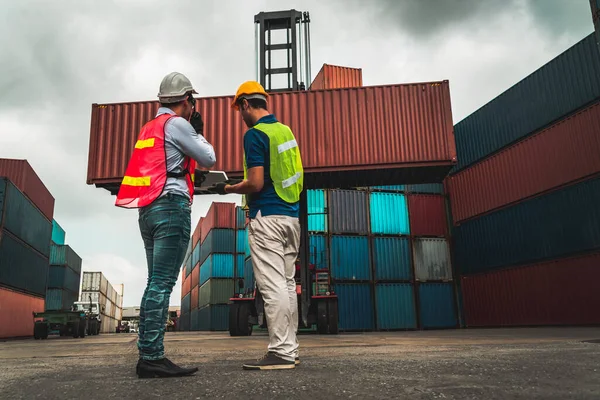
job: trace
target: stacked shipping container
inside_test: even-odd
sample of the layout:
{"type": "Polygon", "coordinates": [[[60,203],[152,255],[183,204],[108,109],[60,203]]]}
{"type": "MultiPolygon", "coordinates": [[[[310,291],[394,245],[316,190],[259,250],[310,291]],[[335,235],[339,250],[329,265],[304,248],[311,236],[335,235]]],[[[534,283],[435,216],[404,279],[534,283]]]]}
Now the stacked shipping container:
{"type": "Polygon", "coordinates": [[[243,277],[244,252],[245,248],[244,243],[237,244],[238,235],[236,230],[237,222],[236,208],[234,203],[213,203],[207,213],[206,217],[201,218],[192,236],[191,242],[182,267],[182,304],[179,330],[227,330],[228,308],[227,304],[235,291],[235,277],[243,277]]]}
{"type": "Polygon", "coordinates": [[[84,271],[82,279],[80,301],[85,302],[98,302],[100,306],[101,318],[101,333],[115,333],[120,321],[117,317],[122,318],[123,286],[119,285],[115,288],[106,278],[101,272],[90,272],[84,271]]]}
{"type": "MultiPolygon", "coordinates": [[[[70,310],[74,302],[78,301],[80,285],[80,279],[82,263],[82,259],[67,245],[60,245],[52,242],[50,252],[50,263],[46,296],[46,310],[70,310]]],[[[53,238],[59,235],[54,228],[53,233],[53,238]]],[[[64,239],[64,230],[62,236],[64,239]]]]}
{"type": "Polygon", "coordinates": [[[43,312],[44,308],[48,274],[54,200],[37,175],[26,161],[0,159],[0,338],[22,336],[31,336],[33,332],[32,312],[43,312]]]}
{"type": "MultiPolygon", "coordinates": [[[[308,192],[310,262],[315,274],[329,272],[333,289],[339,297],[339,330],[376,330],[446,328],[458,326],[449,249],[445,198],[442,193],[442,184],[427,185],[403,185],[374,187],[363,190],[317,190],[308,192]]],[[[313,284],[313,294],[318,294],[327,287],[313,284]]]]}
{"type": "Polygon", "coordinates": [[[592,285],[600,276],[597,259],[600,248],[600,110],[600,55],[592,34],[455,126],[460,170],[449,178],[448,187],[451,202],[456,266],[461,275],[461,286],[467,326],[485,326],[600,323],[600,315],[584,311],[600,304],[600,292],[592,285]]]}

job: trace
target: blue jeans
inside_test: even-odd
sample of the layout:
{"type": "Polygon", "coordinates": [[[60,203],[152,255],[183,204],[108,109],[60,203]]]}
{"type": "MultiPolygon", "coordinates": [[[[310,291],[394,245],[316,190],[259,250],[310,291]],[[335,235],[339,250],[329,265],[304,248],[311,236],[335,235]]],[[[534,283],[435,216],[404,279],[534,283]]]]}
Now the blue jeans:
{"type": "Polygon", "coordinates": [[[190,240],[191,220],[191,208],[189,199],[179,195],[168,194],[139,210],[139,225],[146,253],[148,268],[147,285],[141,301],[138,346],[140,357],[146,360],[156,360],[164,358],[164,347],[163,342],[166,322],[168,317],[168,311],[170,296],[177,279],[190,240]]]}

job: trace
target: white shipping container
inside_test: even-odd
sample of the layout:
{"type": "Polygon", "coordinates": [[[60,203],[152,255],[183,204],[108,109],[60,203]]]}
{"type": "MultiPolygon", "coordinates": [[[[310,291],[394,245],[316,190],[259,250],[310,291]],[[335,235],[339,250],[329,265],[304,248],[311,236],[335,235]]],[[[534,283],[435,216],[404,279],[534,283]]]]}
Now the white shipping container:
{"type": "Polygon", "coordinates": [[[84,271],[82,281],[82,291],[93,291],[100,292],[106,295],[107,292],[108,282],[102,273],[103,272],[92,272],[84,271]]]}
{"type": "Polygon", "coordinates": [[[116,308],[115,317],[115,318],[117,321],[121,321],[122,319],[122,309],[120,308],[116,308]]]}
{"type": "Polygon", "coordinates": [[[93,291],[89,292],[82,292],[80,296],[80,301],[85,302],[89,302],[91,296],[91,301],[93,302],[97,302],[100,304],[101,310],[104,306],[104,313],[108,312],[108,300],[105,295],[97,291],[93,291]]]}
{"type": "Polygon", "coordinates": [[[119,285],[115,285],[115,287],[114,287],[117,292],[118,295],[122,297],[124,294],[124,284],[117,284],[119,285]]]}
{"type": "Polygon", "coordinates": [[[448,242],[444,239],[420,238],[413,241],[413,256],[415,268],[416,281],[448,281],[452,280],[452,273],[450,253],[448,242]]]}
{"type": "Polygon", "coordinates": [[[103,316],[102,318],[101,327],[101,333],[116,333],[117,321],[116,319],[108,317],[103,316]]]}

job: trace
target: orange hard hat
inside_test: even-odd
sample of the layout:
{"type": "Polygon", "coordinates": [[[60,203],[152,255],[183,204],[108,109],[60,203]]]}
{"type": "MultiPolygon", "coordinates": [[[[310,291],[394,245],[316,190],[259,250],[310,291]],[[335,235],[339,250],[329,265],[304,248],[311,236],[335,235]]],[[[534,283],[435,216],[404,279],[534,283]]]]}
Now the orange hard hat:
{"type": "Polygon", "coordinates": [[[255,95],[260,95],[256,97],[261,97],[267,98],[268,96],[267,92],[266,92],[261,84],[255,81],[246,81],[240,85],[237,91],[233,101],[231,107],[238,110],[237,100],[238,101],[240,97],[252,98],[254,94],[255,95]]]}

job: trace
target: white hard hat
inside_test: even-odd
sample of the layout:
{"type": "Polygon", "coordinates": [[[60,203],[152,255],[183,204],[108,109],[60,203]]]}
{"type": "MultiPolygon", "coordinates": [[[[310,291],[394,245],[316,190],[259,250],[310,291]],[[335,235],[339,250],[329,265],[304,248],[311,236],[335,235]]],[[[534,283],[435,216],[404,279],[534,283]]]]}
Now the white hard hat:
{"type": "Polygon", "coordinates": [[[198,94],[193,88],[190,80],[184,75],[178,72],[172,72],[164,77],[160,85],[158,96],[161,103],[175,103],[186,99],[188,93],[198,94]]]}

